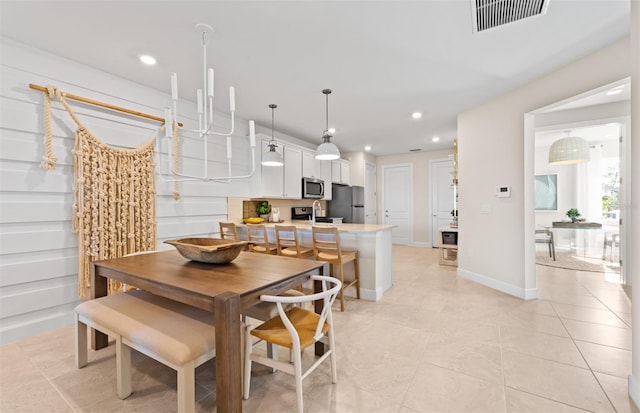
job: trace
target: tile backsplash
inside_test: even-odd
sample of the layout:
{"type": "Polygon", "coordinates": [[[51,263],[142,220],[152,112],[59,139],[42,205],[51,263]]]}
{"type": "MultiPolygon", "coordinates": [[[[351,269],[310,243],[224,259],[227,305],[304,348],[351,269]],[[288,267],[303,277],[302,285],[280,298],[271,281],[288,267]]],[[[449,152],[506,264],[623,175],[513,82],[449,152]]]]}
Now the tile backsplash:
{"type": "MultiPolygon", "coordinates": [[[[228,220],[231,222],[241,223],[244,218],[257,217],[256,208],[259,202],[263,201],[264,199],[228,198],[227,208],[228,206],[228,220]]],[[[291,217],[291,207],[310,207],[314,200],[272,199],[265,199],[271,204],[272,208],[279,208],[280,212],[280,219],[286,221],[290,221],[291,217]]],[[[321,201],[321,208],[326,209],[326,201],[321,201]]]]}

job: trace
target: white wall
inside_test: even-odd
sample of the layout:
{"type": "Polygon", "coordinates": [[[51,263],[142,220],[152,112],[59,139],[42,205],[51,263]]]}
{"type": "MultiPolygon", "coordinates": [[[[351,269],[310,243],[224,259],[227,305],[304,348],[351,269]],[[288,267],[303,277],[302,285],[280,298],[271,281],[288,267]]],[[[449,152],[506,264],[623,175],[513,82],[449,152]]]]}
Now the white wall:
{"type": "MultiPolygon", "coordinates": [[[[0,198],[0,275],[0,341],[6,342],[72,324],[72,309],[78,303],[77,288],[77,243],[70,224],[73,179],[71,151],[73,144],[75,125],[59,103],[53,103],[54,150],[59,164],[54,171],[43,171],[39,165],[44,154],[43,93],[28,88],[29,83],[55,86],[67,92],[160,116],[170,97],[166,94],[18,43],[2,37],[2,53],[0,103],[1,107],[0,198]]],[[[157,182],[158,248],[164,248],[162,240],[190,236],[212,236],[218,231],[218,221],[227,218],[226,196],[249,196],[248,180],[229,184],[196,182],[182,184],[182,198],[176,202],[172,197],[173,184],[157,182]]],[[[90,106],[71,102],[76,113],[94,134],[113,146],[134,147],[154,136],[158,124],[90,106]]],[[[233,173],[247,174],[249,161],[247,126],[245,120],[236,120],[233,173]]],[[[201,172],[202,146],[186,133],[181,150],[188,156],[183,161],[184,170],[196,174],[201,172]]],[[[211,174],[226,174],[226,152],[221,142],[209,148],[209,166],[211,174]]],[[[187,102],[180,102],[180,120],[194,128],[194,120],[187,117],[184,113],[195,113],[194,104],[187,102]]],[[[217,114],[216,130],[226,129],[229,123],[227,116],[217,114]]]]}
{"type": "Polygon", "coordinates": [[[525,178],[525,141],[524,136],[525,114],[542,107],[609,83],[628,77],[630,73],[630,38],[625,38],[537,80],[459,115],[458,119],[459,173],[459,207],[465,211],[458,222],[464,233],[459,246],[459,261],[458,274],[520,297],[536,297],[535,279],[525,278],[525,274],[534,273],[534,269],[525,266],[534,264],[532,260],[525,261],[526,246],[532,246],[533,216],[525,217],[525,192],[533,189],[524,187],[526,181],[528,186],[532,177],[525,178]],[[508,198],[495,198],[494,191],[497,185],[508,185],[512,187],[512,196],[508,198]],[[530,221],[531,228],[525,228],[525,224],[530,221]]]}
{"type": "MultiPolygon", "coordinates": [[[[631,56],[632,60],[631,103],[631,136],[628,154],[629,174],[623,178],[629,179],[632,189],[627,206],[629,211],[627,245],[622,247],[627,250],[628,263],[626,267],[629,271],[631,283],[637,293],[637,286],[640,286],[640,256],[638,252],[640,244],[640,197],[639,184],[634,180],[640,178],[640,1],[631,1],[631,56]]],[[[636,405],[640,407],[640,294],[632,294],[632,373],[629,377],[629,395],[636,405]]]]}
{"type": "MultiPolygon", "coordinates": [[[[431,202],[429,193],[431,180],[430,176],[429,165],[429,160],[447,158],[449,154],[453,154],[453,149],[449,151],[431,151],[397,155],[379,156],[377,158],[378,211],[382,210],[381,204],[383,200],[383,166],[395,164],[411,164],[413,167],[413,205],[412,209],[413,213],[413,236],[412,245],[431,246],[432,242],[431,237],[431,218],[429,214],[431,202]]],[[[379,218],[382,215],[378,213],[379,218]]]]}
{"type": "Polygon", "coordinates": [[[353,186],[365,186],[365,180],[366,162],[375,163],[377,162],[377,158],[369,153],[361,152],[355,152],[351,153],[345,153],[341,154],[341,158],[345,159],[350,161],[350,184],[353,186]]]}

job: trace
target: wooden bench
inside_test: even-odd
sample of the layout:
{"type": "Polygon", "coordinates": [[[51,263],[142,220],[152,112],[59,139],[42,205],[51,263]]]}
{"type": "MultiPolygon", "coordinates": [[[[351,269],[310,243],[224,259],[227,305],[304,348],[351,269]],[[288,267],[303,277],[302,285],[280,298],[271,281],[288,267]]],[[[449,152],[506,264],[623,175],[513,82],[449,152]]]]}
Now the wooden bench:
{"type": "Polygon", "coordinates": [[[215,331],[213,325],[213,314],[194,307],[140,290],[134,290],[83,302],[75,308],[76,318],[76,367],[81,368],[87,364],[87,326],[98,330],[116,339],[117,389],[118,396],[123,399],[132,394],[131,377],[131,348],[140,352],[172,368],[177,371],[177,380],[178,412],[195,412],[195,368],[205,362],[215,357],[215,331]]]}

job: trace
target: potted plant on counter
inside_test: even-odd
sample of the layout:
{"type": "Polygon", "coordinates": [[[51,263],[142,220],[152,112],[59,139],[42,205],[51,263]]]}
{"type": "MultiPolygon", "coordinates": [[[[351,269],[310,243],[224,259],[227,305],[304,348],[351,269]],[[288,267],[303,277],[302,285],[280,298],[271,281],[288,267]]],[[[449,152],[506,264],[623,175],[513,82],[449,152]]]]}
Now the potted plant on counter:
{"type": "Polygon", "coordinates": [[[271,211],[271,205],[267,202],[269,201],[260,201],[256,207],[256,211],[259,216],[264,219],[265,223],[269,221],[269,215],[271,211]]]}
{"type": "Polygon", "coordinates": [[[572,208],[566,212],[566,216],[570,218],[573,223],[577,222],[579,217],[582,216],[576,208],[572,208]]]}

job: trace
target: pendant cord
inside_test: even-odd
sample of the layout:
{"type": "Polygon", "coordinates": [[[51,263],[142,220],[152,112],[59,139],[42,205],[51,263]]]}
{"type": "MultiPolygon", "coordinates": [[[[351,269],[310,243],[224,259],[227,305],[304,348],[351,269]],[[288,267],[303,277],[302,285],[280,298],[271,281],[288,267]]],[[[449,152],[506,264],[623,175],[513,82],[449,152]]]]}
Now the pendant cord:
{"type": "Polygon", "coordinates": [[[326,131],[327,133],[329,129],[328,124],[328,94],[326,94],[326,131]]]}

